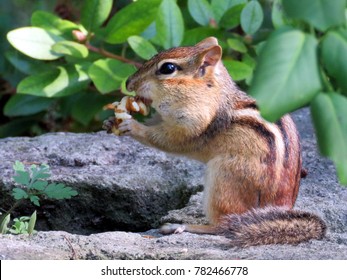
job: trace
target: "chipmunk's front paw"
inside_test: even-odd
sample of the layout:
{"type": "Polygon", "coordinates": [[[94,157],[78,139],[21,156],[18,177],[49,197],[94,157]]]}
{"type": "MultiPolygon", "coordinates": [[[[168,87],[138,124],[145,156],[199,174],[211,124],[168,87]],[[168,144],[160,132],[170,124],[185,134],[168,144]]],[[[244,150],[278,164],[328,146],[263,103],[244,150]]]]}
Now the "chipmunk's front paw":
{"type": "Polygon", "coordinates": [[[112,133],[115,126],[116,121],[115,117],[110,117],[110,118],[104,121],[103,124],[102,128],[109,134],[112,133]]]}
{"type": "Polygon", "coordinates": [[[144,130],[144,126],[132,118],[128,119],[125,119],[119,124],[118,129],[120,131],[120,135],[133,136],[142,136],[142,131],[144,130]]]}
{"type": "Polygon", "coordinates": [[[166,234],[164,235],[171,234],[176,234],[183,233],[185,230],[185,226],[181,224],[176,224],[166,223],[168,224],[164,224],[159,230],[161,234],[166,234]]]}

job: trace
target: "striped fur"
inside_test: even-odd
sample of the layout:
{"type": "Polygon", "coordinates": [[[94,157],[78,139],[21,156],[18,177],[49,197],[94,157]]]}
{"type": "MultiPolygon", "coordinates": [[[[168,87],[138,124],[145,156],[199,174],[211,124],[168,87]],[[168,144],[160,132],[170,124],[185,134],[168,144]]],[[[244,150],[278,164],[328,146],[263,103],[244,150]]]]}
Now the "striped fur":
{"type": "MultiPolygon", "coordinates": [[[[217,232],[231,238],[234,244],[241,246],[275,243],[288,243],[293,244],[313,238],[321,238],[325,232],[324,223],[314,215],[290,210],[294,205],[298,192],[301,175],[301,158],[299,136],[290,115],[283,116],[277,123],[269,123],[262,118],[253,99],[237,88],[221,61],[221,49],[215,38],[208,38],[195,46],[176,48],[160,53],[144,64],[127,82],[128,90],[134,90],[141,97],[152,101],[152,105],[160,116],[160,121],[146,127],[132,120],[126,127],[128,134],[144,144],[169,152],[187,156],[207,164],[205,179],[204,208],[211,225],[205,226],[184,225],[186,231],[205,233],[217,232]],[[177,64],[177,70],[167,75],[157,71],[164,62],[177,64]],[[292,236],[297,229],[297,236],[292,236]]],[[[178,230],[177,226],[165,228],[164,232],[178,230]]]]}
{"type": "Polygon", "coordinates": [[[313,239],[321,239],[325,236],[326,226],[322,219],[315,215],[306,212],[290,210],[283,208],[266,207],[262,209],[252,210],[240,215],[231,214],[224,217],[217,230],[217,234],[223,235],[231,239],[231,243],[233,246],[246,247],[258,245],[277,244],[296,244],[313,239]]]}

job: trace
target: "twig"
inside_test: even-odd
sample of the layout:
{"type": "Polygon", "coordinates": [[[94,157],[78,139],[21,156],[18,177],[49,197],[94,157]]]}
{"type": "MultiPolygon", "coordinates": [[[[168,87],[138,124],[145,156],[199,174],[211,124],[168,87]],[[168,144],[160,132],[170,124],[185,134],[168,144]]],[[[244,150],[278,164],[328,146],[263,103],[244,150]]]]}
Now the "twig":
{"type": "Polygon", "coordinates": [[[17,200],[8,211],[0,216],[1,217],[0,220],[0,226],[1,224],[6,217],[7,215],[11,214],[14,209],[17,208],[20,203],[21,203],[22,199],[18,200],[17,200]]]}
{"type": "Polygon", "coordinates": [[[77,255],[76,252],[73,247],[71,242],[68,237],[67,238],[64,234],[64,239],[67,241],[68,245],[72,252],[72,255],[70,259],[72,260],[76,260],[77,259],[77,255]]]}
{"type": "Polygon", "coordinates": [[[125,63],[131,64],[135,66],[136,68],[140,68],[142,65],[142,64],[126,58],[109,52],[104,49],[93,46],[88,42],[86,42],[85,45],[89,50],[100,54],[106,57],[121,61],[125,63]]]}

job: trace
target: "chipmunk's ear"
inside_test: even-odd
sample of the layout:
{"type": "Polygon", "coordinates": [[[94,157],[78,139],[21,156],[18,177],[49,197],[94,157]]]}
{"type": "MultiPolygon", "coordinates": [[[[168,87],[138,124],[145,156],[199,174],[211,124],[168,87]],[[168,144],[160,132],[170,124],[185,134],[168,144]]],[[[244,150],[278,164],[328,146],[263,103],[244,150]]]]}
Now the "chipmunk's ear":
{"type": "Polygon", "coordinates": [[[208,66],[214,66],[221,60],[222,54],[222,48],[218,45],[216,46],[211,47],[204,52],[203,51],[202,63],[203,65],[208,66]]]}
{"type": "Polygon", "coordinates": [[[209,48],[213,46],[218,46],[218,40],[214,37],[209,37],[205,39],[196,44],[195,46],[203,49],[209,48]]]}
{"type": "Polygon", "coordinates": [[[214,37],[208,37],[194,46],[198,47],[201,50],[200,55],[201,66],[202,65],[206,67],[207,66],[213,66],[217,64],[220,60],[222,56],[222,49],[218,44],[218,40],[214,37]]]}

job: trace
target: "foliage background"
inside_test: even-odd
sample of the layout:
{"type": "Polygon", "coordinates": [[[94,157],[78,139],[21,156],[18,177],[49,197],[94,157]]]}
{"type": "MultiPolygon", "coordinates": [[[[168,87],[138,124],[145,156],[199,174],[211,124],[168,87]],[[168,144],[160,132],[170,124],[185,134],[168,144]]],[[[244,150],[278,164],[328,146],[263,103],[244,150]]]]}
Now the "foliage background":
{"type": "Polygon", "coordinates": [[[346,0],[140,0],[136,1],[88,0],[83,1],[13,0],[0,3],[1,37],[8,40],[1,40],[0,73],[0,100],[1,104],[0,137],[23,135],[36,135],[52,131],[66,131],[83,132],[100,130],[101,122],[111,113],[102,110],[103,105],[114,101],[127,93],[124,87],[125,80],[142,62],[161,50],[181,45],[192,45],[209,36],[217,37],[224,51],[223,61],[233,79],[244,89],[256,98],[262,115],[270,121],[276,121],[284,114],[305,106],[310,106],[321,152],[334,160],[341,182],[347,184],[347,119],[346,115],[347,101],[347,51],[346,0]]]}

